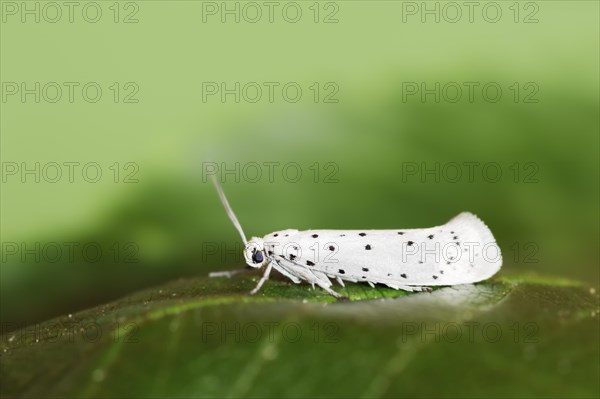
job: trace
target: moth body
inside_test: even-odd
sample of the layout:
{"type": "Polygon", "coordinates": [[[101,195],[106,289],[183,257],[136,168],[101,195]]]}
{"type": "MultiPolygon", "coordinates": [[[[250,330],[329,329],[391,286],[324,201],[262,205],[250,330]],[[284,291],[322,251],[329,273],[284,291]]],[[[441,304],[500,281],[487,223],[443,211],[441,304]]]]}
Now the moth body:
{"type": "Polygon", "coordinates": [[[344,282],[376,284],[383,284],[391,288],[412,291],[420,291],[435,286],[475,283],[489,278],[499,270],[502,264],[501,252],[489,228],[476,216],[468,212],[463,212],[443,225],[429,228],[414,229],[366,230],[312,230],[300,231],[293,229],[277,231],[260,238],[254,237],[248,241],[219,184],[212,178],[226,211],[245,244],[244,255],[247,264],[254,268],[265,268],[264,273],[252,293],[256,293],[268,278],[272,268],[296,283],[307,282],[313,286],[317,285],[335,297],[342,297],[332,287],[332,279],[344,287],[344,282]]]}
{"type": "Polygon", "coordinates": [[[343,285],[343,281],[356,283],[383,284],[392,288],[413,291],[433,286],[475,283],[489,278],[500,269],[502,262],[501,253],[489,228],[475,215],[466,212],[460,214],[444,225],[421,229],[371,230],[312,230],[300,231],[291,229],[271,233],[262,238],[253,238],[248,242],[249,253],[262,251],[265,259],[278,271],[297,283],[305,281],[311,284],[329,288],[334,280],[343,285]]]}

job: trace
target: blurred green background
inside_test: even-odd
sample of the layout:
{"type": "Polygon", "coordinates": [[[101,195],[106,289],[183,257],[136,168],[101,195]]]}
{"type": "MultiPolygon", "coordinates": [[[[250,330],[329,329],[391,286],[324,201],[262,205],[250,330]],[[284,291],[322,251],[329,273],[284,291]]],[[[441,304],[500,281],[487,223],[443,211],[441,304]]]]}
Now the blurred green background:
{"type": "Polygon", "coordinates": [[[277,7],[271,23],[263,6],[263,19],[253,24],[251,8],[237,22],[207,13],[223,3],[176,1],[98,2],[103,16],[94,24],[86,21],[77,7],[72,24],[65,13],[57,23],[48,22],[55,14],[40,2],[40,23],[22,15],[24,3],[2,1],[1,54],[2,255],[1,276],[1,320],[5,331],[111,300],[138,289],[181,277],[206,275],[209,271],[243,266],[242,257],[226,251],[241,247],[211,185],[203,179],[203,162],[215,162],[230,169],[268,162],[300,164],[302,178],[292,183],[279,166],[270,182],[265,165],[257,182],[250,181],[254,173],[222,176],[223,186],[247,234],[260,236],[282,228],[401,228],[440,225],[461,211],[475,212],[491,227],[505,255],[503,273],[524,271],[584,280],[598,285],[599,197],[598,2],[585,1],[497,2],[502,12],[498,23],[487,21],[478,7],[471,23],[463,6],[459,22],[451,22],[455,12],[440,3],[440,22],[422,12],[422,3],[383,1],[297,2],[303,14],[296,24],[286,21],[277,7]],[[245,101],[254,96],[250,86],[240,101],[206,94],[207,84],[278,83],[272,103],[265,92],[258,102],[245,101]],[[303,88],[298,102],[285,101],[280,88],[291,81],[303,88]],[[92,81],[103,90],[96,103],[85,100],[81,88],[92,81]],[[471,180],[466,166],[457,180],[448,165],[480,162],[471,180]],[[440,83],[440,102],[432,95],[407,95],[408,88],[434,88],[440,83]],[[480,89],[486,84],[503,89],[497,101],[487,100],[480,89]],[[34,88],[40,81],[40,102],[31,93],[21,99],[21,84],[34,88]],[[63,165],[61,178],[53,183],[53,162],[63,165]],[[40,179],[20,172],[40,164],[40,179]],[[420,172],[440,165],[440,179],[420,172]],[[65,162],[78,162],[71,183],[65,162]],[[77,83],[71,103],[64,81],[77,83]],[[454,103],[452,87],[463,87],[463,97],[454,103]],[[98,182],[86,182],[97,168],[103,173],[98,182]],[[470,101],[465,82],[478,84],[470,101]],[[62,97],[53,103],[55,86],[63,87],[62,97]],[[103,255],[95,262],[94,248],[100,247],[103,255]],[[82,164],[95,166],[82,176],[82,164]],[[332,170],[336,182],[325,182],[332,170]],[[416,165],[417,174],[406,174],[416,165]],[[89,254],[81,249],[92,244],[89,254]]]}

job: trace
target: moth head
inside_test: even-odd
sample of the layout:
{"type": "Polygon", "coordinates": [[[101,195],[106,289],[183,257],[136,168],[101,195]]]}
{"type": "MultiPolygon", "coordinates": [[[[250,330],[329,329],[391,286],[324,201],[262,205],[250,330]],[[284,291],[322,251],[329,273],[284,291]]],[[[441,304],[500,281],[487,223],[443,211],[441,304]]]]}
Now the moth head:
{"type": "Polygon", "coordinates": [[[265,253],[264,246],[264,241],[259,238],[253,237],[246,245],[243,252],[246,263],[250,266],[254,268],[259,268],[268,263],[269,261],[265,253]]]}

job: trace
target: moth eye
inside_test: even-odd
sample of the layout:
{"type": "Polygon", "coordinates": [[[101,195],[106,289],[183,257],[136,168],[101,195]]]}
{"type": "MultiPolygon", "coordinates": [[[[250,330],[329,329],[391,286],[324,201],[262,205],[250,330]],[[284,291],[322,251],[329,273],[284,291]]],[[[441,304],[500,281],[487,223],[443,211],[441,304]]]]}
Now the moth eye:
{"type": "Polygon", "coordinates": [[[255,264],[262,263],[264,259],[263,255],[261,251],[257,251],[252,255],[252,259],[255,264]]]}

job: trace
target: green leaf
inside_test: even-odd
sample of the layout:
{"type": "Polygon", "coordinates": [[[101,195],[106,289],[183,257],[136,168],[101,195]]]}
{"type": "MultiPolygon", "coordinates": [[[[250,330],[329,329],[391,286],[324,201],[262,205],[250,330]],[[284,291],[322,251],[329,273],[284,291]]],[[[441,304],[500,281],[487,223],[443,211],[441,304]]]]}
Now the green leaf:
{"type": "Polygon", "coordinates": [[[241,273],[231,278],[201,278],[177,281],[164,286],[136,293],[119,301],[2,334],[1,367],[1,394],[12,397],[147,397],[173,396],[196,397],[434,397],[522,397],[527,396],[598,397],[598,296],[595,291],[572,281],[527,275],[498,277],[480,284],[437,288],[433,292],[411,293],[354,283],[339,291],[352,300],[339,302],[317,289],[282,281],[269,281],[256,297],[246,294],[256,283],[256,274],[241,273]]]}

